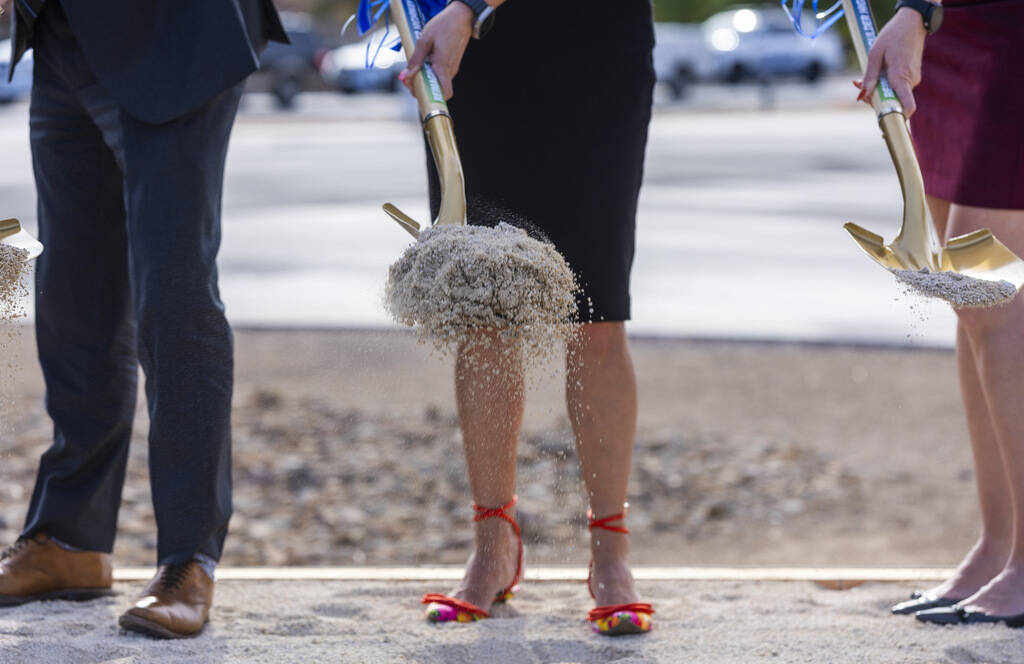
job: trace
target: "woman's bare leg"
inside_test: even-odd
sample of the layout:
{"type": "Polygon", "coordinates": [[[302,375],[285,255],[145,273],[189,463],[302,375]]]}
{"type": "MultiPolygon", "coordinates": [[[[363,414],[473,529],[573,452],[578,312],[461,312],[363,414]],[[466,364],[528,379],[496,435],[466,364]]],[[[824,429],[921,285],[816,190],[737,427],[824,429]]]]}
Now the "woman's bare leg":
{"type": "MultiPolygon", "coordinates": [[[[570,343],[567,354],[566,391],[568,408],[576,440],[578,454],[591,508],[598,519],[621,512],[626,499],[637,420],[637,387],[624,324],[619,322],[585,324],[570,343]]],[[[596,529],[591,534],[591,550],[594,563],[592,585],[598,606],[638,602],[627,560],[629,547],[627,535],[596,529]]],[[[624,525],[617,522],[609,525],[624,525]]]]}
{"type": "MultiPolygon", "coordinates": [[[[1003,465],[1000,448],[992,427],[989,411],[975,359],[975,350],[962,323],[958,323],[956,349],[959,377],[975,469],[975,477],[979,500],[982,524],[979,539],[959,564],[950,578],[928,591],[938,597],[960,599],[969,597],[1000,572],[1005,564],[1011,548],[1013,531],[1013,516],[1009,483],[1003,465]]],[[[928,202],[939,236],[947,239],[950,205],[948,201],[930,197],[928,202]]]]}
{"type": "MultiPolygon", "coordinates": [[[[511,501],[515,495],[517,442],[523,417],[524,401],[524,384],[519,342],[502,339],[498,333],[480,331],[471,342],[459,348],[456,359],[456,400],[471,491],[475,503],[483,507],[500,507],[511,501]]],[[[450,596],[472,603],[485,610],[489,609],[497,593],[509,585],[516,571],[518,545],[510,525],[502,519],[494,518],[475,522],[475,549],[468,562],[465,576],[450,596]]]]}
{"type": "Polygon", "coordinates": [[[1000,448],[992,427],[974,356],[974,350],[962,324],[958,324],[957,355],[962,397],[965,408],[975,471],[975,478],[981,514],[981,532],[978,540],[957,567],[949,579],[928,592],[938,597],[960,599],[969,597],[1002,570],[1010,553],[1013,536],[1013,513],[1009,483],[1003,464],[1000,448]]]}
{"type": "MultiPolygon", "coordinates": [[[[1024,411],[1021,407],[1021,392],[1024,382],[1024,298],[1018,295],[1010,304],[986,309],[966,309],[958,311],[960,323],[970,342],[982,392],[989,416],[990,428],[997,442],[1008,491],[1002,510],[1012,515],[1012,546],[1002,571],[963,604],[997,615],[1024,614],[1024,411]]],[[[1006,246],[1019,255],[1024,254],[1024,210],[999,210],[953,205],[950,214],[950,234],[959,235],[981,228],[989,228],[1006,246]]],[[[979,486],[979,494],[990,501],[992,512],[999,512],[1000,490],[979,486]]],[[[1001,525],[985,523],[985,527],[1001,529],[1001,525]]],[[[990,458],[985,462],[995,466],[995,458],[990,458]]],[[[979,472],[979,485],[984,481],[979,472]]]]}

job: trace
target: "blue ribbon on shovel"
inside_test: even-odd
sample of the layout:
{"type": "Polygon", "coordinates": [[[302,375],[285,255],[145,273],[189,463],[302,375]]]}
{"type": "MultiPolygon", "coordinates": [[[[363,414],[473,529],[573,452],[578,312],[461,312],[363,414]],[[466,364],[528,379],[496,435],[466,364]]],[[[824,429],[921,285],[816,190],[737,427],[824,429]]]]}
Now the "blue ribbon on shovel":
{"type": "Polygon", "coordinates": [[[781,5],[792,23],[797,33],[813,40],[833,26],[838,20],[844,16],[841,1],[837,1],[828,9],[822,12],[818,12],[818,0],[812,0],[811,6],[817,23],[809,33],[802,24],[804,0],[781,0],[781,5]]]}
{"type": "MultiPolygon", "coordinates": [[[[397,51],[401,50],[401,41],[396,38],[393,43],[388,44],[388,38],[390,34],[390,0],[360,0],[357,12],[347,21],[342,29],[342,36],[352,20],[356,20],[359,35],[362,36],[368,32],[383,19],[384,25],[384,33],[381,39],[375,46],[371,43],[367,43],[366,68],[373,67],[380,51],[386,45],[392,50],[397,51]],[[373,54],[369,53],[373,48],[373,54]]],[[[447,0],[415,0],[424,19],[424,23],[441,11],[447,4],[447,0]]]]}
{"type": "MultiPolygon", "coordinates": [[[[389,10],[389,0],[361,0],[356,14],[360,36],[372,28],[389,10]]],[[[447,6],[447,0],[415,0],[426,22],[447,6]]]]}

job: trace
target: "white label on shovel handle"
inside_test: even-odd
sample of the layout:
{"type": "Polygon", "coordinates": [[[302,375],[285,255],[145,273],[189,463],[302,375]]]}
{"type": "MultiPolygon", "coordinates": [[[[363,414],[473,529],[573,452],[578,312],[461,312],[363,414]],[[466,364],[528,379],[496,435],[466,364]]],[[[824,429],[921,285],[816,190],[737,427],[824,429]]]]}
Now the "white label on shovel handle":
{"type": "Polygon", "coordinates": [[[425,63],[421,70],[421,74],[424,80],[432,104],[446,105],[441,85],[437,76],[429,63],[425,63]]]}
{"type": "MultiPolygon", "coordinates": [[[[446,109],[446,104],[439,79],[429,63],[425,63],[418,74],[422,77],[431,105],[439,105],[446,109]]],[[[400,2],[408,23],[411,35],[416,43],[420,40],[424,26],[424,20],[416,0],[391,0],[400,2]]]]}
{"type": "MultiPolygon", "coordinates": [[[[859,38],[863,46],[862,67],[866,67],[867,54],[875,43],[877,36],[876,26],[868,0],[853,0],[854,20],[850,22],[855,24],[857,29],[854,38],[859,38]]],[[[880,76],[877,91],[880,102],[899,102],[898,98],[888,81],[886,74],[882,72],[880,76]]]]}

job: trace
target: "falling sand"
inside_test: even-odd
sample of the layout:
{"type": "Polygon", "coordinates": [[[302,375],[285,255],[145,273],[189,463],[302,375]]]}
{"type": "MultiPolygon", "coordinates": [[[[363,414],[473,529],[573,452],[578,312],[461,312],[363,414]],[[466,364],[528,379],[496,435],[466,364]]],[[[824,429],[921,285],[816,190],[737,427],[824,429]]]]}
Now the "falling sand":
{"type": "Polygon", "coordinates": [[[10,359],[9,348],[19,335],[19,328],[9,323],[26,315],[24,303],[28,294],[27,279],[28,251],[0,243],[0,439],[8,434],[9,418],[4,415],[11,404],[7,389],[13,382],[15,373],[20,367],[10,359]]]}
{"type": "Polygon", "coordinates": [[[994,306],[1008,302],[1016,295],[1017,289],[1012,283],[1004,280],[996,281],[979,279],[951,271],[932,272],[923,267],[920,271],[910,270],[891,269],[898,282],[917,294],[932,298],[942,299],[955,308],[977,308],[994,306]]]}
{"type": "Polygon", "coordinates": [[[554,246],[530,237],[523,229],[501,222],[497,227],[443,225],[426,229],[390,268],[384,297],[387,310],[399,324],[415,327],[421,341],[429,342],[442,351],[452,349],[470,340],[472,331],[483,329],[496,330],[506,337],[520,340],[526,361],[546,357],[575,331],[577,284],[568,265],[554,246]]]}
{"type": "Polygon", "coordinates": [[[28,251],[0,243],[0,323],[11,321],[25,316],[24,300],[28,293],[26,278],[28,251]]]}

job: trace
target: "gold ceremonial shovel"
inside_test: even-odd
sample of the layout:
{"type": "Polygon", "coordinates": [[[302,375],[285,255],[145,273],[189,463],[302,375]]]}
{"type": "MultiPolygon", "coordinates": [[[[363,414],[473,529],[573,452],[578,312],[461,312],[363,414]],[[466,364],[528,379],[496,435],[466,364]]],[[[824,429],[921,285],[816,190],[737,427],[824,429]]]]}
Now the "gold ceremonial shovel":
{"type": "Polygon", "coordinates": [[[10,219],[0,220],[0,244],[14,247],[22,249],[28,252],[28,256],[26,260],[31,260],[36,258],[43,252],[43,245],[26,231],[22,227],[18,219],[10,219]]]}
{"type": "MultiPolygon", "coordinates": [[[[464,225],[466,221],[466,205],[463,173],[454,134],[452,121],[442,91],[440,83],[428,62],[421,68],[412,85],[418,104],[421,119],[439,175],[441,194],[441,202],[438,216],[432,224],[451,224],[464,225]]],[[[391,0],[390,5],[391,12],[400,34],[402,44],[407,57],[411,57],[424,25],[424,21],[415,0],[391,0]]],[[[386,213],[414,237],[418,238],[421,225],[389,202],[382,207],[386,213]]]]}
{"type": "MultiPolygon", "coordinates": [[[[1012,283],[1018,290],[1024,285],[1024,262],[1003,244],[987,229],[981,229],[949,240],[943,249],[929,220],[926,204],[923,178],[918,164],[902,106],[884,74],[870,97],[899,178],[905,206],[901,230],[890,244],[885,244],[881,236],[850,222],[843,226],[867,254],[886,269],[952,271],[974,278],[993,281],[1005,280],[1012,283]]],[[[842,4],[861,67],[866,68],[868,52],[876,38],[875,23],[867,0],[842,0],[842,4]]]]}

